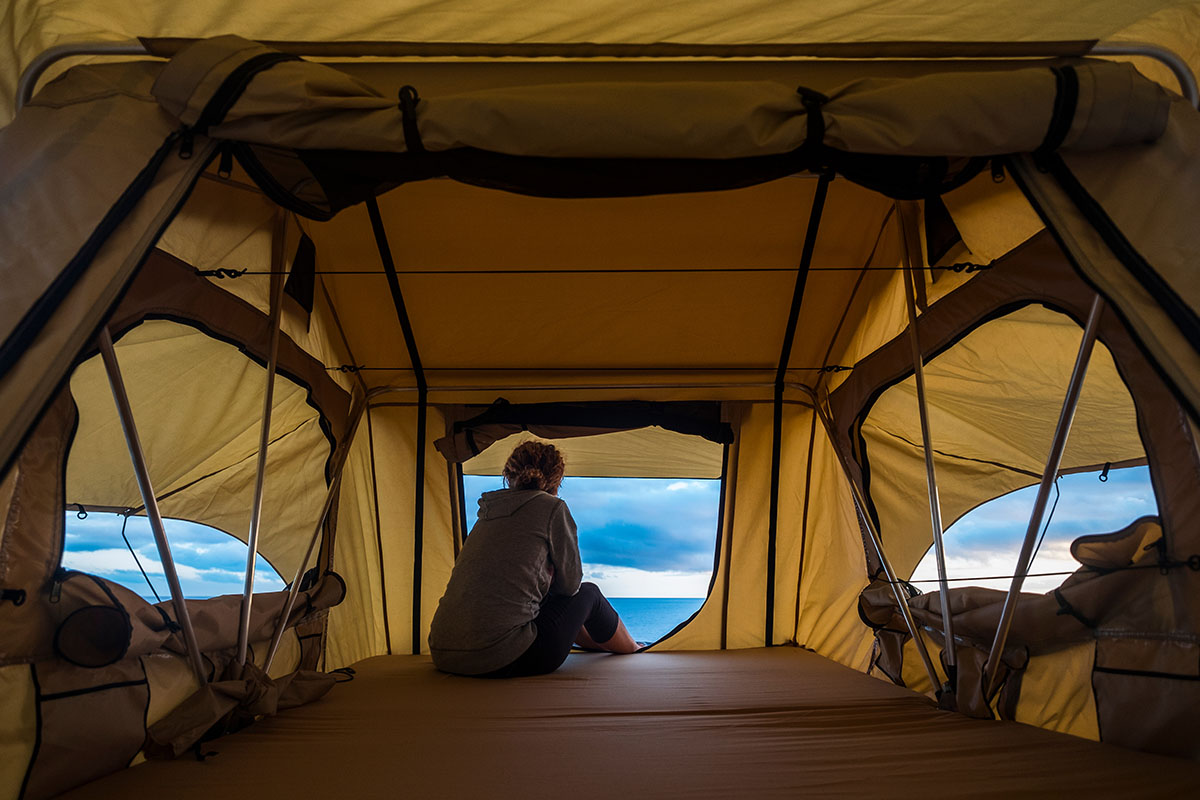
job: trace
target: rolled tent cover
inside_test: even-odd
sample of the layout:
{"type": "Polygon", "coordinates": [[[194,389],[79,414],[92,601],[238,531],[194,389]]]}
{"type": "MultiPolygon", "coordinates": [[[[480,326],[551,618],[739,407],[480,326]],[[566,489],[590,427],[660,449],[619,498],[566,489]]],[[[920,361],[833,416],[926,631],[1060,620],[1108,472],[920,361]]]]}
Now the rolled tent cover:
{"type": "Polygon", "coordinates": [[[473,417],[453,423],[446,435],[435,442],[437,449],[451,463],[462,462],[476,456],[496,442],[520,431],[528,431],[541,438],[551,439],[587,436],[654,426],[679,433],[694,435],[715,443],[726,444],[733,442],[733,432],[729,423],[720,421],[720,408],[717,404],[632,402],[588,404],[553,403],[516,405],[500,400],[473,417]]]}
{"type": "Polygon", "coordinates": [[[153,90],[161,105],[188,126],[213,137],[300,150],[351,150],[399,153],[470,148],[509,155],[566,158],[743,158],[790,153],[823,134],[823,145],[856,153],[927,156],[980,156],[1033,151],[1045,146],[1090,150],[1157,139],[1165,127],[1170,96],[1127,64],[1088,62],[1053,70],[1043,67],[997,72],[935,74],[915,79],[866,79],[852,82],[823,97],[771,82],[588,84],[514,87],[427,98],[391,99],[332,67],[306,62],[232,35],[188,45],[164,68],[153,90]]]}

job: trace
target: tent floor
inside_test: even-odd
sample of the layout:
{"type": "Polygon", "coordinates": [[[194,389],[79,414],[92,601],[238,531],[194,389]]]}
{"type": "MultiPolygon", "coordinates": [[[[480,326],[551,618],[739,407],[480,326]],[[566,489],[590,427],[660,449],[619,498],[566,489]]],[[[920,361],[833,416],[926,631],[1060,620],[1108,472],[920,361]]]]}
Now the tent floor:
{"type": "Polygon", "coordinates": [[[574,654],[554,675],[505,681],[462,678],[435,672],[428,657],[383,656],[358,663],[356,680],[336,686],[323,700],[285,712],[208,746],[219,754],[201,763],[191,758],[142,764],[79,788],[70,798],[170,796],[174,798],[253,797],[590,797],[931,796],[1189,796],[1200,778],[1200,764],[1145,754],[1012,723],[974,720],[936,709],[926,698],[847,668],[805,650],[783,647],[748,651],[659,653],[624,656],[574,654]]]}

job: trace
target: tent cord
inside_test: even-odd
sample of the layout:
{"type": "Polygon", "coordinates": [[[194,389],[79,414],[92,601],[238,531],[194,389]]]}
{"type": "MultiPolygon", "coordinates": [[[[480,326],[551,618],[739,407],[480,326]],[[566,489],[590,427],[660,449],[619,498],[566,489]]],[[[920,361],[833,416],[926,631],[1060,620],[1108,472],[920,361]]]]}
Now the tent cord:
{"type": "Polygon", "coordinates": [[[121,535],[141,573],[145,579],[155,597],[157,603],[161,603],[162,601],[148,575],[144,569],[135,551],[126,535],[126,526],[130,515],[127,512],[124,516],[121,531],[121,535]]]}
{"type": "Polygon", "coordinates": [[[1029,563],[1030,568],[1032,568],[1045,537],[1054,514],[1061,495],[1059,484],[1059,476],[1055,476],[1054,487],[1056,494],[1055,498],[1045,522],[1038,540],[1031,555],[1029,563]]]}
{"type": "MultiPolygon", "coordinates": [[[[453,276],[499,275],[564,275],[595,274],[616,274],[715,273],[795,273],[795,267],[723,267],[701,268],[614,268],[554,269],[536,268],[514,269],[452,269],[398,270],[399,275],[430,275],[453,276]]],[[[194,274],[200,277],[214,277],[220,279],[233,279],[248,275],[254,276],[289,275],[287,270],[254,270],[226,268],[194,269],[194,274]]],[[[809,272],[894,272],[903,270],[903,266],[815,266],[809,268],[809,272]]],[[[939,270],[970,274],[991,269],[995,263],[960,262],[955,264],[924,267],[930,271],[939,270]]],[[[386,274],[380,270],[313,270],[312,275],[353,276],[376,276],[386,274]]]]}

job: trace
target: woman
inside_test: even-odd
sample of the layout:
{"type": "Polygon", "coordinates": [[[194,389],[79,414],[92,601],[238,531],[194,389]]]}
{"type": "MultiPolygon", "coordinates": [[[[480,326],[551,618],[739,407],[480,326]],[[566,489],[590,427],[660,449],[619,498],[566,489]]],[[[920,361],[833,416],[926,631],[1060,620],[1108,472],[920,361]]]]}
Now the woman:
{"type": "Polygon", "coordinates": [[[564,459],[554,446],[533,441],[515,447],[502,472],[506,489],[485,493],[479,500],[478,519],[465,542],[432,621],[429,642],[434,664],[444,672],[487,677],[514,677],[550,673],[562,664],[574,643],[617,653],[633,653],[639,648],[612,607],[594,583],[581,583],[582,571],[575,524],[564,502],[556,496],[564,474],[564,459]]]}

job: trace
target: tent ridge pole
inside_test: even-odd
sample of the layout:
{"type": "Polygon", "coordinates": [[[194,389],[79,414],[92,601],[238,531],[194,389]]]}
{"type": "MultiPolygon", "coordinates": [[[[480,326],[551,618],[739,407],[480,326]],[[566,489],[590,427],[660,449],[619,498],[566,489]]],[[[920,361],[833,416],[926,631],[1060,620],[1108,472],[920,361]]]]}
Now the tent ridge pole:
{"type": "Polygon", "coordinates": [[[1170,49],[1153,43],[1125,41],[1102,41],[1095,44],[1089,51],[1089,55],[1106,56],[1139,56],[1159,61],[1169,69],[1180,85],[1181,93],[1193,107],[1200,108],[1200,89],[1197,85],[1197,80],[1186,60],[1170,49]]]}
{"type": "Polygon", "coordinates": [[[990,699],[998,688],[999,667],[1015,613],[1024,579],[1031,566],[1033,552],[1049,499],[1051,489],[1057,476],[1096,340],[1104,305],[1100,295],[1096,294],[1093,299],[1085,325],[1076,359],[1068,385],[1050,449],[1010,587],[1005,599],[997,629],[984,669],[985,698],[990,699]]]}
{"type": "Polygon", "coordinates": [[[854,480],[847,456],[838,445],[835,435],[833,421],[817,396],[816,392],[807,386],[796,385],[809,394],[813,402],[814,413],[819,417],[849,486],[856,510],[877,555],[908,631],[916,647],[931,684],[935,692],[941,684],[930,656],[898,578],[885,553],[881,538],[867,510],[866,499],[859,484],[854,480]]]}
{"type": "MultiPolygon", "coordinates": [[[[282,275],[275,275],[271,293],[268,325],[270,334],[266,380],[250,524],[247,541],[248,549],[239,627],[236,662],[240,668],[246,663],[248,647],[249,627],[253,602],[253,594],[265,480],[265,474],[273,408],[273,398],[278,359],[279,338],[281,333],[282,303],[285,281],[282,275]]],[[[276,216],[273,259],[275,272],[283,269],[287,216],[280,210],[276,216]]]]}
{"type": "Polygon", "coordinates": [[[208,683],[203,662],[173,558],[149,473],[148,466],[133,416],[132,409],[116,356],[109,327],[105,326],[100,331],[98,339],[99,348],[126,440],[133,467],[169,588],[193,673],[201,687],[208,683]]]}
{"type": "Polygon", "coordinates": [[[925,387],[923,367],[923,356],[917,324],[916,281],[923,278],[916,271],[924,266],[925,258],[921,246],[918,226],[920,209],[915,201],[897,201],[896,206],[900,223],[901,249],[905,270],[903,278],[909,322],[909,333],[926,474],[931,524],[938,576],[939,598],[945,644],[944,648],[947,683],[943,690],[956,691],[957,663],[945,559],[944,533],[925,387]]]}

